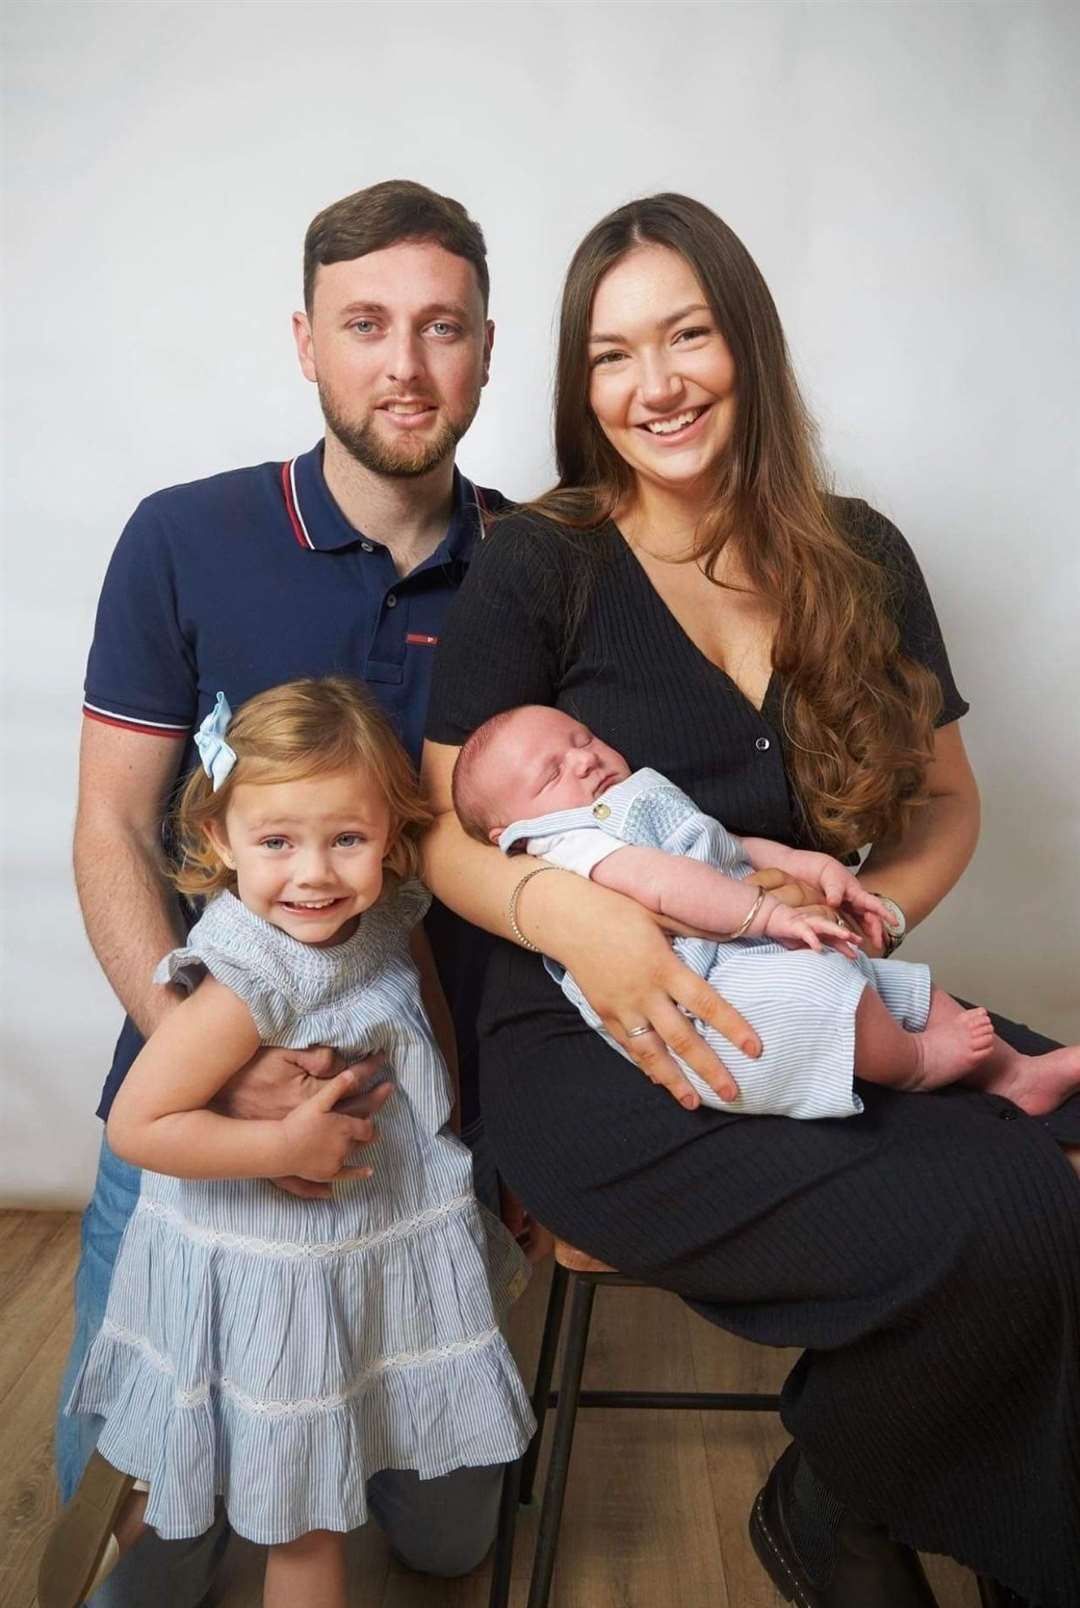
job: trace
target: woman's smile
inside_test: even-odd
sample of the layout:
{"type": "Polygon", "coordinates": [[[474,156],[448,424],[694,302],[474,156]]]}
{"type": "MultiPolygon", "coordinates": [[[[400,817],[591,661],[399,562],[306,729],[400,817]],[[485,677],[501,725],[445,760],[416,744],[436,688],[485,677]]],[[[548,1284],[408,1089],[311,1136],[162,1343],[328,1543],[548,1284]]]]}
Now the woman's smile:
{"type": "Polygon", "coordinates": [[[675,445],[681,445],[695,435],[695,429],[711,409],[712,403],[685,409],[680,412],[640,424],[637,428],[647,434],[665,448],[675,445]]]}
{"type": "Polygon", "coordinates": [[[729,446],[735,421],[736,377],[734,360],[696,276],[684,258],[664,245],[648,244],[630,251],[605,273],[596,290],[591,311],[589,404],[600,429],[639,482],[639,493],[649,485],[682,495],[688,488],[711,484],[711,472],[729,446]]]}

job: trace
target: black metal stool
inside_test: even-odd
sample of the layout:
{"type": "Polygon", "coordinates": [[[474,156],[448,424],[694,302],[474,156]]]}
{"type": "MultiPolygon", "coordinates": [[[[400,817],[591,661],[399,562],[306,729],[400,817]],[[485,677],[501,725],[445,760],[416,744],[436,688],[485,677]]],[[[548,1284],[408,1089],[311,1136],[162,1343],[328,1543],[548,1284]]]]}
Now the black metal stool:
{"type": "Polygon", "coordinates": [[[532,1401],[538,1428],[524,1456],[505,1470],[488,1608],[505,1608],[508,1602],[518,1504],[531,1501],[548,1406],[556,1407],[555,1429],[541,1513],[527,1608],[547,1608],[556,1553],[578,1407],[696,1410],[778,1411],[779,1396],[763,1394],[580,1390],[595,1293],[599,1286],[649,1287],[640,1280],[624,1276],[561,1241],[556,1241],[554,1267],[532,1401]],[[559,1391],[550,1388],[568,1289],[572,1291],[559,1391]]]}

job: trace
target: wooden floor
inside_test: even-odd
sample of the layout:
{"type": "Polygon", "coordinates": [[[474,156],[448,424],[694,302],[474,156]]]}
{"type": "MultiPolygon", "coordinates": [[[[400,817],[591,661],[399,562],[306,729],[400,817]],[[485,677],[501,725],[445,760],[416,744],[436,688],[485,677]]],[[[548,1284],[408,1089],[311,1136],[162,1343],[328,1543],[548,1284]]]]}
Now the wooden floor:
{"type": "MultiPolygon", "coordinates": [[[[746,1517],[754,1495],[787,1436],[770,1415],[581,1411],[550,1608],[782,1608],[782,1600],[766,1580],[746,1539],[746,1517]]],[[[70,1213],[0,1213],[0,1608],[33,1608],[35,1563],[56,1504],[51,1463],[51,1432],[56,1393],[70,1333],[71,1279],[78,1251],[78,1218],[70,1213]]],[[[585,1379],[592,1387],[764,1390],[777,1388],[793,1356],[744,1345],[696,1317],[678,1299],[657,1292],[613,1289],[598,1295],[585,1379]]],[[[352,1540],[353,1603],[364,1608],[487,1608],[488,1567],[459,1582],[438,1582],[412,1574],[394,1564],[376,1527],[368,1526],[352,1540]]],[[[228,1559],[221,1608],[255,1608],[260,1600],[260,1549],[237,1541],[228,1559]]],[[[548,1270],[541,1269],[513,1315],[512,1334],[519,1360],[530,1379],[546,1295],[548,1270]]],[[[972,1577],[946,1560],[928,1559],[927,1565],[941,1608],[978,1608],[972,1577]]],[[[537,1514],[524,1509],[519,1527],[512,1605],[524,1608],[537,1514]]]]}

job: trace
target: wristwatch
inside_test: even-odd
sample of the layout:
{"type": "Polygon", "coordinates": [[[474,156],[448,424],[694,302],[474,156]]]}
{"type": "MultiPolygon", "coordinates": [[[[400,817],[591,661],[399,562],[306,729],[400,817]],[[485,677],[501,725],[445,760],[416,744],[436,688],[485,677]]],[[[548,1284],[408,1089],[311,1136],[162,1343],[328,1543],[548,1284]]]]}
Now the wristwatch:
{"type": "Polygon", "coordinates": [[[902,943],[907,931],[907,921],[903,909],[890,897],[880,893],[874,893],[886,909],[887,915],[883,921],[886,943],[883,958],[888,958],[902,943]]]}

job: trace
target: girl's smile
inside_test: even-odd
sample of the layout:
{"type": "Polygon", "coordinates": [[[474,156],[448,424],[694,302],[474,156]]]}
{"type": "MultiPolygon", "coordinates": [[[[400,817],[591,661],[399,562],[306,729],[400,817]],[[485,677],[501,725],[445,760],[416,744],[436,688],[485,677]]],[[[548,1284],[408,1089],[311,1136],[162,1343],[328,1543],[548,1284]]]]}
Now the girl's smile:
{"type": "Polygon", "coordinates": [[[378,786],[357,770],[264,784],[240,783],[234,788],[225,817],[224,832],[212,824],[210,830],[222,859],[237,875],[237,895],[248,909],[305,943],[320,946],[344,941],[353,933],[359,915],[374,904],[382,893],[384,862],[389,849],[390,819],[388,806],[378,786]]]}

